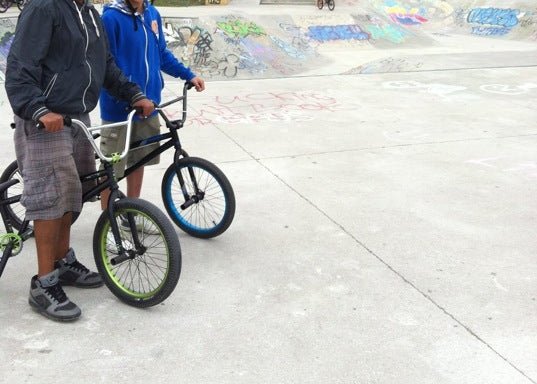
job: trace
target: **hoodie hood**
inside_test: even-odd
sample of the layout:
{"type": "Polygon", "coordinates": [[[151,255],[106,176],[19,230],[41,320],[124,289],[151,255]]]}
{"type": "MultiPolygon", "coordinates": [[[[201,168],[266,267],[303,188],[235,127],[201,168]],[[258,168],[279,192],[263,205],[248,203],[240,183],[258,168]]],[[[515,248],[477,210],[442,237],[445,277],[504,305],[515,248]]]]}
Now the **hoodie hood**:
{"type": "MultiPolygon", "coordinates": [[[[132,8],[129,3],[128,4],[126,0],[113,0],[103,8],[105,9],[105,10],[109,8],[116,9],[124,13],[129,15],[133,15],[134,13],[132,8]]],[[[149,2],[148,0],[144,0],[144,9],[147,9],[149,2]]]]}

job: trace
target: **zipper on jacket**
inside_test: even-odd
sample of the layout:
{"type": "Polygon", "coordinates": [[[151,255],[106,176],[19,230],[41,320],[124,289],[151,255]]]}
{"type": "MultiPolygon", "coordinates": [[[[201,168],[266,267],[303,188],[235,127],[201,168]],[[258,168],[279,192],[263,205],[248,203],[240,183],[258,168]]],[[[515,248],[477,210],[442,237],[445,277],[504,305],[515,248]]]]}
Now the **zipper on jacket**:
{"type": "Polygon", "coordinates": [[[149,70],[148,49],[148,39],[147,28],[145,24],[144,19],[140,17],[144,32],[145,38],[145,55],[144,60],[145,58],[146,72],[146,83],[144,89],[144,93],[148,92],[147,91],[147,87],[149,82],[149,70]]]}
{"type": "Polygon", "coordinates": [[[85,102],[85,100],[87,92],[91,85],[91,80],[92,68],[87,59],[87,52],[89,45],[89,34],[88,29],[85,23],[84,22],[81,10],[79,9],[77,4],[74,2],[75,9],[77,10],[83,30],[85,31],[86,37],[85,55],[84,56],[85,61],[89,69],[89,79],[88,84],[85,89],[83,95],[82,100],[83,108],[84,108],[83,112],[87,112],[87,106],[85,102]]]}

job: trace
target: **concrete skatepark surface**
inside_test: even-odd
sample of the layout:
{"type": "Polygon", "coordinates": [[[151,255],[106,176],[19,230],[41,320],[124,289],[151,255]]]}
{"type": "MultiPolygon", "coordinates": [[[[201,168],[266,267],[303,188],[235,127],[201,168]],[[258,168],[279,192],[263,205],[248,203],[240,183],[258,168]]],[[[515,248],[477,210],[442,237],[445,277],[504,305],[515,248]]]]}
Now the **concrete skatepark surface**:
{"type": "MultiPolygon", "coordinates": [[[[208,77],[207,92],[190,94],[189,122],[180,135],[188,152],[216,163],[232,181],[237,200],[237,214],[231,227],[222,236],[204,242],[178,231],[183,252],[183,271],[175,293],[161,305],[142,311],[120,303],[106,288],[84,291],[66,288],[69,297],[82,307],[83,317],[74,324],[56,324],[32,312],[27,303],[29,279],[35,272],[35,245],[28,240],[22,253],[10,261],[0,281],[0,383],[38,382],[223,383],[537,383],[537,265],[535,254],[537,155],[535,150],[537,106],[537,11],[535,1],[338,1],[334,12],[303,6],[265,5],[244,0],[220,7],[163,8],[175,51],[208,77]],[[226,51],[242,60],[220,62],[226,51]],[[210,51],[198,38],[210,32],[210,51]]],[[[82,262],[93,267],[92,232],[100,209],[88,204],[73,230],[73,246],[82,262]]],[[[2,86],[1,106],[4,117],[0,131],[0,171],[14,159],[9,105],[2,86]]],[[[162,207],[159,182],[172,157],[166,153],[158,166],[148,168],[142,197],[162,207]]],[[[168,78],[166,96],[180,93],[181,83],[168,78]]],[[[7,31],[12,21],[1,20],[7,31]]]]}

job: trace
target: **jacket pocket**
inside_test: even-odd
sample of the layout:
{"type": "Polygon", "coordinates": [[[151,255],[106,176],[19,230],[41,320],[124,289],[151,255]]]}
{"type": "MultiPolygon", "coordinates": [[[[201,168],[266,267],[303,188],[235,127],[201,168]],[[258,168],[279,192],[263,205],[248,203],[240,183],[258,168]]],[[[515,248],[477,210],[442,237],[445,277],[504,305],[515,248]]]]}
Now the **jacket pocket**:
{"type": "Polygon", "coordinates": [[[57,188],[57,181],[53,166],[47,166],[45,167],[40,167],[30,168],[23,170],[24,187],[20,202],[28,210],[42,210],[54,206],[57,202],[59,198],[59,194],[57,188]]]}

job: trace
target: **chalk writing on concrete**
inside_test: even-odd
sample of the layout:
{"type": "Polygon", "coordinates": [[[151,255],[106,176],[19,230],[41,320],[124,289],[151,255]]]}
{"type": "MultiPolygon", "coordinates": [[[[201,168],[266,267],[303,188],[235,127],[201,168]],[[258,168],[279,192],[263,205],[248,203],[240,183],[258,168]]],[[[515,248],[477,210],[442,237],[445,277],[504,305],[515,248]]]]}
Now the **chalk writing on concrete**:
{"type": "Polygon", "coordinates": [[[537,90],[537,83],[523,83],[525,84],[518,85],[512,86],[514,85],[498,84],[488,84],[480,86],[480,89],[485,92],[498,94],[505,95],[520,95],[528,93],[532,90],[537,90]]]}
{"type": "Polygon", "coordinates": [[[468,88],[461,86],[457,86],[438,83],[423,83],[415,81],[389,81],[383,83],[383,87],[387,89],[400,89],[415,90],[432,94],[442,97],[445,97],[454,93],[464,91],[468,88]]]}
{"type": "MultiPolygon", "coordinates": [[[[256,123],[267,121],[275,122],[282,121],[293,121],[297,122],[314,120],[316,113],[331,113],[346,109],[355,109],[357,106],[344,106],[333,97],[314,91],[302,91],[298,92],[266,92],[252,93],[238,96],[224,97],[218,96],[198,107],[190,109],[187,123],[193,125],[202,125],[256,123]]],[[[172,118],[181,114],[182,110],[169,108],[166,112],[172,118]]]]}

